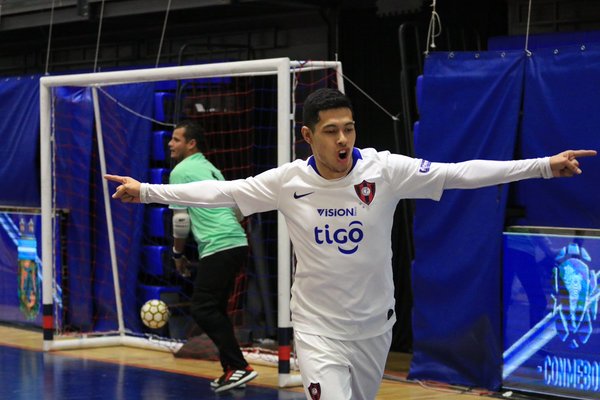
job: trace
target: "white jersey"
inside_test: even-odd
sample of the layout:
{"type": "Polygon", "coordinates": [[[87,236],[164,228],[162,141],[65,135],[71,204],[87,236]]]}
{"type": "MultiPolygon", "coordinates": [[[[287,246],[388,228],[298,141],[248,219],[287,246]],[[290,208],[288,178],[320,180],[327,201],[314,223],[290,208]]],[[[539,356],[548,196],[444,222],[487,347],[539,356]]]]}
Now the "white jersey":
{"type": "Polygon", "coordinates": [[[195,183],[185,187],[169,188],[143,184],[140,196],[143,202],[162,202],[182,204],[222,205],[233,199],[244,215],[277,209],[284,215],[297,260],[292,291],[291,307],[293,328],[298,331],[343,340],[358,340],[381,335],[392,327],[396,319],[392,267],[391,232],[396,205],[401,198],[425,198],[439,200],[445,188],[473,188],[533,177],[551,177],[548,159],[538,159],[514,161],[471,161],[455,164],[435,163],[371,149],[353,149],[354,168],[344,177],[336,180],[326,180],[318,174],[312,156],[308,161],[298,160],[244,180],[214,183],[195,183]]]}

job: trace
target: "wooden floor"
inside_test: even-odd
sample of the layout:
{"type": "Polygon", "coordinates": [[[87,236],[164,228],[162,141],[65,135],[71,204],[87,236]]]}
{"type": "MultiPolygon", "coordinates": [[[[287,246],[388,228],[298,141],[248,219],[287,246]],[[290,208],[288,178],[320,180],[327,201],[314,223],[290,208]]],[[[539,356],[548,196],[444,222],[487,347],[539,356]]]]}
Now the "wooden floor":
{"type": "MultiPolygon", "coordinates": [[[[174,373],[211,379],[220,375],[220,366],[217,362],[176,358],[170,353],[126,347],[112,348],[102,348],[60,351],[55,353],[78,359],[97,361],[174,373]]],[[[427,400],[440,399],[447,400],[466,399],[474,397],[490,397],[494,394],[479,390],[464,391],[460,388],[451,387],[433,382],[421,382],[407,381],[405,378],[410,360],[410,356],[406,354],[392,353],[389,358],[386,373],[387,378],[383,380],[377,399],[384,400],[398,399],[415,400],[427,400]]],[[[0,345],[29,350],[42,351],[42,339],[41,332],[0,325],[0,345]]],[[[277,388],[277,368],[271,367],[252,365],[260,374],[251,384],[253,386],[277,388]]],[[[301,393],[303,389],[299,387],[285,390],[301,393]]],[[[278,398],[286,398],[285,395],[278,398]]]]}

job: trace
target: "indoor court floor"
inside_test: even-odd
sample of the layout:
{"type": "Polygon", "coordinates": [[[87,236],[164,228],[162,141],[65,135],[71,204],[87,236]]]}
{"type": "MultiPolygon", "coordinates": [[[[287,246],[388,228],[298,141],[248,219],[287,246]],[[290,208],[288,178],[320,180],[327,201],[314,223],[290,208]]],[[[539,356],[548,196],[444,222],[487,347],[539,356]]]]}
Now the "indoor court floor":
{"type": "MultiPolygon", "coordinates": [[[[126,347],[116,347],[48,352],[42,352],[42,335],[40,331],[0,325],[0,399],[23,400],[41,399],[46,400],[84,400],[93,399],[130,400],[179,399],[192,400],[199,399],[300,400],[305,398],[301,388],[281,389],[277,387],[277,369],[273,367],[253,365],[260,375],[244,388],[217,394],[210,389],[209,382],[221,373],[219,362],[176,358],[170,353],[126,347]]],[[[409,359],[409,355],[392,353],[385,373],[393,379],[384,379],[377,398],[381,400],[401,399],[414,400],[451,400],[488,397],[486,391],[464,390],[430,382],[422,384],[405,380],[409,359]]]]}

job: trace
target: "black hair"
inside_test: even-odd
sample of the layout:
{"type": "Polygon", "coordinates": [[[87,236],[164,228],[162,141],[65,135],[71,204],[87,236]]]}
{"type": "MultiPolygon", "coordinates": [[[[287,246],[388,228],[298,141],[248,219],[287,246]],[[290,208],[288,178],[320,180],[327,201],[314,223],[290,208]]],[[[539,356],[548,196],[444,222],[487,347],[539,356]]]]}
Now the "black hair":
{"type": "Polygon", "coordinates": [[[202,125],[196,121],[192,120],[183,120],[176,124],[175,129],[184,128],[184,133],[183,135],[187,143],[191,140],[196,140],[196,147],[199,151],[206,150],[206,141],[204,135],[205,131],[202,125]]]}
{"type": "Polygon", "coordinates": [[[314,131],[314,127],[319,121],[319,111],[338,108],[349,108],[353,114],[353,109],[350,99],[344,94],[337,89],[329,88],[321,88],[308,95],[304,102],[303,109],[303,124],[314,131]]]}

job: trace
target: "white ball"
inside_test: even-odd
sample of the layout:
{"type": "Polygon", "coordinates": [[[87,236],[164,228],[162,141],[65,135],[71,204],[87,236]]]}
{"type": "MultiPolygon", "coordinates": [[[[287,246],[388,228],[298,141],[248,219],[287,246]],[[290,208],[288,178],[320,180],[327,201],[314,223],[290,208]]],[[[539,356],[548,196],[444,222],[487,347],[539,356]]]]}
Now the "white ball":
{"type": "Polygon", "coordinates": [[[167,305],[162,300],[152,299],[154,300],[149,300],[141,307],[140,314],[143,324],[152,329],[157,329],[163,327],[167,323],[170,316],[170,312],[167,305]]]}

